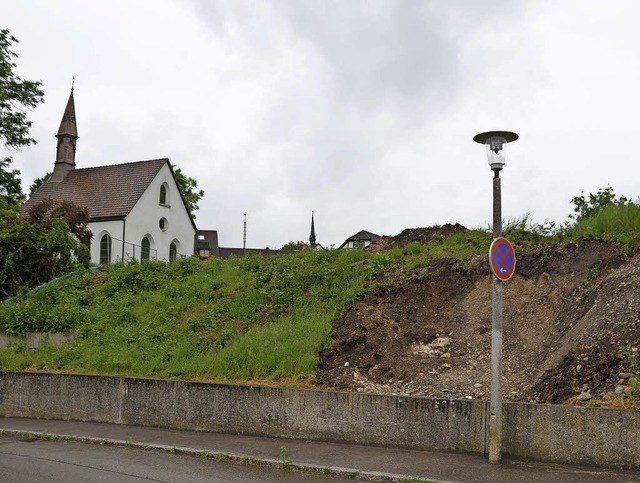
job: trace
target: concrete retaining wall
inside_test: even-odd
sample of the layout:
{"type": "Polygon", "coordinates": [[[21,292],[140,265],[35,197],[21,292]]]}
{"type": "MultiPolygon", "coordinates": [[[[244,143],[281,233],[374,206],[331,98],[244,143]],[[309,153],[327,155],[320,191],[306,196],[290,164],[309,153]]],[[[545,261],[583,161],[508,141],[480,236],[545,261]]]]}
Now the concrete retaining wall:
{"type": "MultiPolygon", "coordinates": [[[[0,372],[0,416],[96,421],[170,428],[321,440],[402,447],[450,452],[486,454],[488,403],[476,401],[457,401],[351,393],[218,384],[135,378],[29,373],[0,372]]],[[[504,454],[512,458],[640,469],[640,411],[612,410],[508,403],[503,408],[504,454]]]]}
{"type": "Polygon", "coordinates": [[[640,469],[640,411],[582,407],[512,403],[505,403],[503,407],[503,454],[519,459],[547,461],[584,465],[595,465],[616,468],[640,469]]]}
{"type": "Polygon", "coordinates": [[[46,344],[56,345],[60,345],[68,341],[72,341],[78,339],[80,334],[76,333],[46,332],[32,332],[26,334],[26,337],[13,336],[4,334],[0,334],[0,349],[6,349],[11,344],[15,344],[26,343],[27,348],[32,349],[37,349],[46,344]]]}

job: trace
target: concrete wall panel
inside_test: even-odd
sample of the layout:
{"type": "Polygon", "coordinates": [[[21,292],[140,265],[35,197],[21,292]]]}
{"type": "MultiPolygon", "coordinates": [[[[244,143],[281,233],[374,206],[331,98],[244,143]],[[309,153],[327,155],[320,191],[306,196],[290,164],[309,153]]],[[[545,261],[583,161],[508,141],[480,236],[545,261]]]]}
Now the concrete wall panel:
{"type": "Polygon", "coordinates": [[[516,403],[505,403],[503,407],[503,451],[506,455],[524,459],[587,465],[596,464],[620,468],[640,468],[640,411],[566,406],[516,403]]]}
{"type": "MultiPolygon", "coordinates": [[[[0,416],[92,421],[181,429],[322,440],[477,454],[486,454],[489,406],[487,402],[450,400],[252,386],[247,386],[136,378],[11,372],[0,372],[0,416]]],[[[505,403],[503,407],[503,454],[518,459],[633,469],[640,469],[640,411],[514,403],[505,403]]]]}
{"type": "Polygon", "coordinates": [[[123,421],[130,424],[246,434],[329,440],[369,444],[388,445],[456,452],[484,453],[486,403],[474,401],[454,401],[323,391],[298,390],[256,386],[243,386],[146,379],[126,379],[127,394],[123,408],[123,421]]]}
{"type": "Polygon", "coordinates": [[[111,377],[35,373],[7,372],[0,372],[0,415],[10,417],[22,417],[119,423],[123,390],[123,378],[111,377]]]}

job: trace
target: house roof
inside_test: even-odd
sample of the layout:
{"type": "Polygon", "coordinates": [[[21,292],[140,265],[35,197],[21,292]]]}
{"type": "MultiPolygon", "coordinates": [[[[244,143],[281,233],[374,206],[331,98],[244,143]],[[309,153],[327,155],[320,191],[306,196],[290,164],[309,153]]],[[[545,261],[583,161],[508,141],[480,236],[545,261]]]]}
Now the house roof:
{"type": "Polygon", "coordinates": [[[22,212],[27,213],[33,205],[47,198],[58,201],[69,200],[88,208],[91,221],[103,219],[118,219],[126,217],[165,163],[171,166],[167,158],[72,170],[59,182],[52,182],[50,178],[42,185],[38,189],[22,207],[22,212]]]}
{"type": "Polygon", "coordinates": [[[343,248],[345,246],[351,241],[368,241],[373,242],[378,240],[382,238],[381,236],[367,231],[366,230],[362,230],[357,233],[346,239],[339,248],[343,248]]]}

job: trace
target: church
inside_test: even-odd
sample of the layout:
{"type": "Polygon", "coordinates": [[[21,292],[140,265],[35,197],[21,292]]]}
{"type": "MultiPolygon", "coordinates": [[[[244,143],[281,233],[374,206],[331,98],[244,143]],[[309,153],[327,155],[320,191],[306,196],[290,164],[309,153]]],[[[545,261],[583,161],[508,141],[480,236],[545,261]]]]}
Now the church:
{"type": "Polygon", "coordinates": [[[93,234],[90,250],[92,264],[107,265],[116,261],[173,260],[178,256],[192,256],[197,229],[179,189],[169,159],[165,158],[96,167],[77,169],[75,160],[78,135],[73,92],[72,88],[57,135],[57,147],[53,173],[33,194],[21,209],[24,215],[37,203],[47,198],[57,201],[71,201],[88,209],[90,220],[87,226],[93,234]]]}

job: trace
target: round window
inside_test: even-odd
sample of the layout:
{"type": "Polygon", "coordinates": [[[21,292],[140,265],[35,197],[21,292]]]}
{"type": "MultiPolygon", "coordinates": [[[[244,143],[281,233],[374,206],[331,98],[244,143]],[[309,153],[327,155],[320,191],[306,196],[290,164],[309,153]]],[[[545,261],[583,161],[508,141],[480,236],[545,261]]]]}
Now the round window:
{"type": "Polygon", "coordinates": [[[163,232],[167,230],[168,226],[168,221],[164,217],[159,220],[159,226],[161,230],[163,232]]]}

